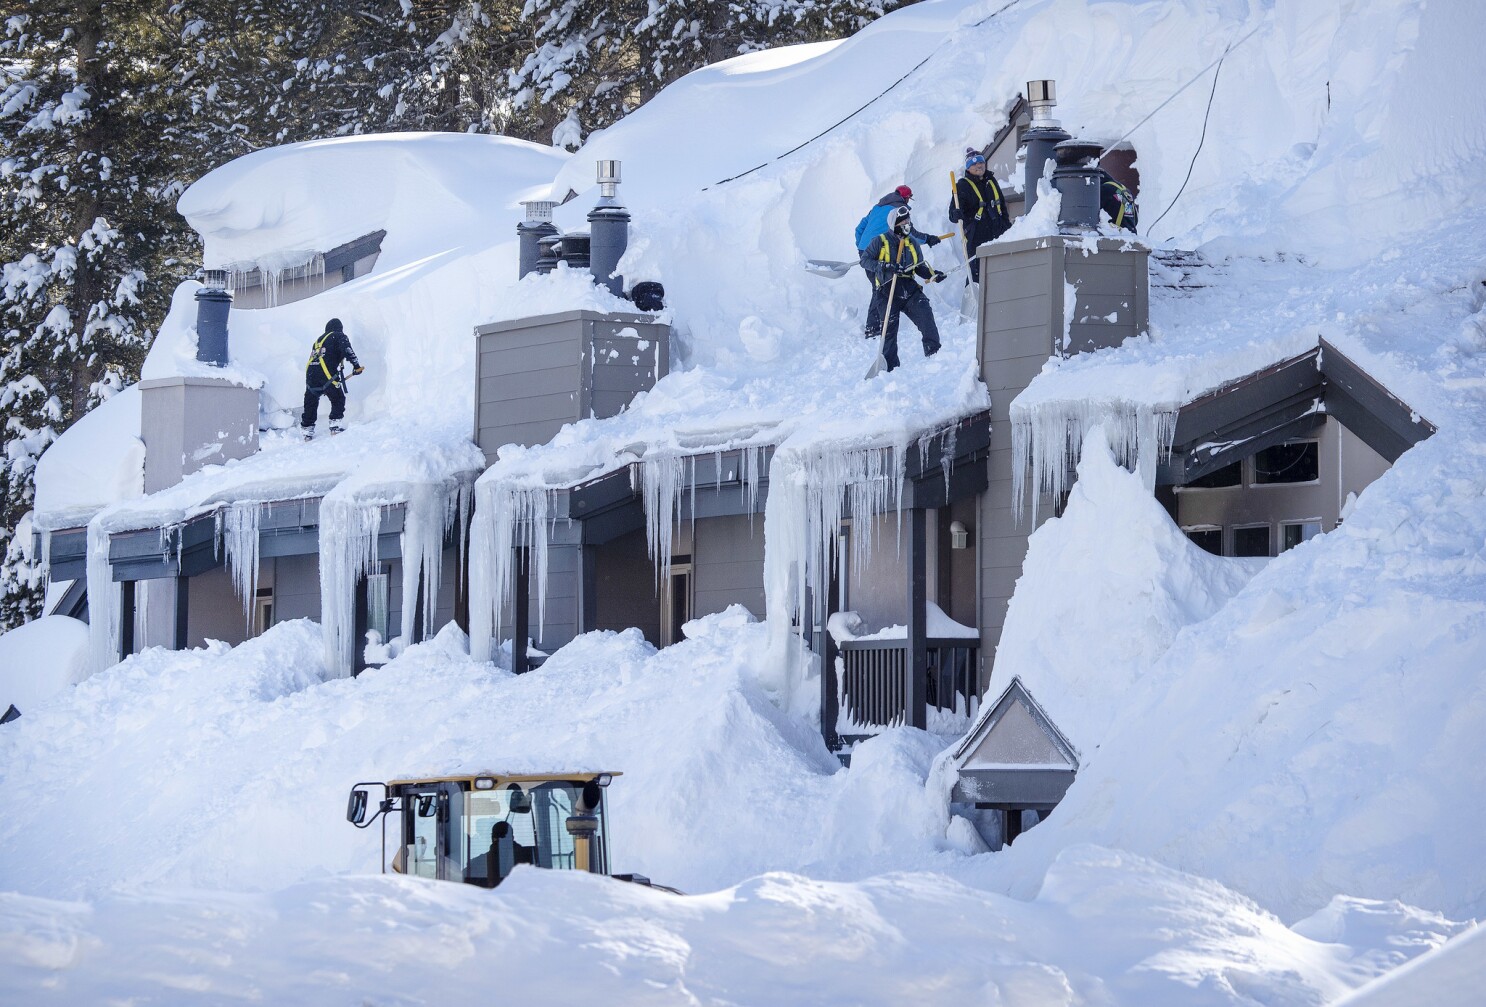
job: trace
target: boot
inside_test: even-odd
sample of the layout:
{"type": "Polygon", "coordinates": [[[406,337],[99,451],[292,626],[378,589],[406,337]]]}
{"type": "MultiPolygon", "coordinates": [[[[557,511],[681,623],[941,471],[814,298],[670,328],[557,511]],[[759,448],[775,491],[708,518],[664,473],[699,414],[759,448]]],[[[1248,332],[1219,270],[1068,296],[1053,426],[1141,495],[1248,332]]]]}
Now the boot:
{"type": "Polygon", "coordinates": [[[315,432],[315,428],[312,426],[301,426],[301,432],[303,441],[308,442],[313,440],[315,432]]]}
{"type": "Polygon", "coordinates": [[[329,427],[331,435],[336,435],[343,432],[345,428],[344,422],[341,420],[330,420],[329,427]]]}

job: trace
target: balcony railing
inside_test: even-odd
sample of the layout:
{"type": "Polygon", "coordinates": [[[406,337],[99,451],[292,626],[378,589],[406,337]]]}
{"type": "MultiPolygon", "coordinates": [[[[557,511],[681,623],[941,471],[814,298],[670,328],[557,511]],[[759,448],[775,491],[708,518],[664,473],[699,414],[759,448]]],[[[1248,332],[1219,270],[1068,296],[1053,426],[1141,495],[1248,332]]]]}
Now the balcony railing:
{"type": "MultiPolygon", "coordinates": [[[[843,641],[839,646],[837,736],[843,741],[857,740],[908,722],[906,670],[910,664],[907,639],[843,641]]],[[[978,711],[979,641],[973,638],[928,638],[927,643],[927,674],[924,692],[927,710],[925,719],[931,729],[947,730],[962,729],[978,711]]]]}

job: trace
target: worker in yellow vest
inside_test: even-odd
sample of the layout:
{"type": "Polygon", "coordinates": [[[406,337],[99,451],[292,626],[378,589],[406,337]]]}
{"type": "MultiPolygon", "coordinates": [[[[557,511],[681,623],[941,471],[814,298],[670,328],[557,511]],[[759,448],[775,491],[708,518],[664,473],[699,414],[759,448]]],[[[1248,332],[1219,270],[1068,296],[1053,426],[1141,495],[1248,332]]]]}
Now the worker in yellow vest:
{"type": "Polygon", "coordinates": [[[307,365],[303,415],[301,419],[301,429],[305,440],[311,440],[314,435],[320,395],[329,398],[331,408],[329,420],[331,434],[337,434],[344,429],[343,421],[346,401],[344,363],[349,361],[353,368],[351,375],[360,375],[363,371],[339,318],[330,318],[323,333],[314,344],[307,365]]]}
{"type": "Polygon", "coordinates": [[[950,221],[962,224],[971,281],[979,283],[977,248],[982,244],[1000,237],[1011,225],[1002,190],[994,175],[988,168],[985,156],[979,151],[969,147],[966,151],[965,174],[956,183],[956,193],[949,210],[950,221]]]}
{"type": "Polygon", "coordinates": [[[872,239],[863,255],[863,261],[874,281],[874,295],[870,317],[884,318],[881,355],[888,371],[898,368],[897,335],[900,315],[906,314],[920,331],[925,358],[940,350],[940,339],[930,303],[919,282],[941,282],[946,276],[926,262],[922,248],[915,237],[907,205],[892,208],[888,217],[889,230],[872,239]]]}

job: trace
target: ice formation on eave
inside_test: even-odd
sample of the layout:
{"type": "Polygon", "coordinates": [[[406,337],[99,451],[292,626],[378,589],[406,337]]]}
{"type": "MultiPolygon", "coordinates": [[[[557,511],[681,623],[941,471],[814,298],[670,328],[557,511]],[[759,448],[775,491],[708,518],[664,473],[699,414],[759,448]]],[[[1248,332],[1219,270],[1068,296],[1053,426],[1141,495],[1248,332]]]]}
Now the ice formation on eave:
{"type": "Polygon", "coordinates": [[[1058,501],[1066,492],[1086,434],[1097,426],[1104,426],[1115,460],[1140,475],[1148,488],[1154,490],[1156,470],[1160,458],[1171,450],[1179,408],[1142,402],[1079,399],[1041,401],[1026,407],[1013,400],[1010,410],[1012,427],[1012,491],[1014,515],[1019,521],[1030,489],[1033,523],[1037,519],[1040,499],[1043,493],[1058,501]]]}
{"type": "Polygon", "coordinates": [[[235,293],[254,285],[250,281],[255,275],[264,292],[264,307],[278,306],[284,279],[314,281],[323,279],[325,270],[324,256],[316,250],[302,250],[261,256],[256,259],[232,262],[220,267],[228,271],[228,289],[235,293]]]}
{"type": "Polygon", "coordinates": [[[319,510],[319,572],[321,599],[321,618],[327,671],[333,675],[348,676],[354,667],[355,648],[358,644],[355,626],[355,599],[360,582],[378,566],[378,543],[385,500],[364,500],[332,493],[322,499],[319,510]]]}
{"type": "Polygon", "coordinates": [[[90,521],[87,528],[86,582],[89,608],[90,662],[92,672],[100,671],[118,662],[119,656],[121,601],[118,587],[112,582],[112,569],[109,560],[110,537],[99,514],[90,521]]]}
{"type": "Polygon", "coordinates": [[[491,661],[503,623],[505,607],[513,601],[516,549],[530,550],[530,572],[538,587],[538,628],[544,624],[549,532],[556,515],[558,489],[541,483],[518,483],[512,480],[483,480],[475,485],[475,516],[470,533],[470,610],[471,654],[478,660],[491,661]]]}
{"type": "Polygon", "coordinates": [[[256,500],[233,502],[218,510],[216,516],[216,538],[231,576],[234,588],[243,604],[245,630],[250,632],[256,593],[260,561],[259,557],[261,504],[256,500]]]}

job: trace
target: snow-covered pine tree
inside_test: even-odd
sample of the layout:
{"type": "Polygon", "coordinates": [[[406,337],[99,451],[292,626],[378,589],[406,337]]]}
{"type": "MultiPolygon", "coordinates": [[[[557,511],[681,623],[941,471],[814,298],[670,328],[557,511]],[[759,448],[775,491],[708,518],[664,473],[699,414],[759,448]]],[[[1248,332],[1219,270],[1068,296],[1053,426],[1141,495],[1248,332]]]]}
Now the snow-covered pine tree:
{"type": "Polygon", "coordinates": [[[850,34],[892,9],[907,5],[899,0],[726,0],[526,0],[524,14],[534,25],[537,47],[512,77],[517,107],[531,109],[531,114],[557,131],[556,139],[577,139],[578,125],[588,131],[604,127],[640,105],[666,85],[698,67],[762,48],[837,38],[850,34]]]}
{"type": "Polygon", "coordinates": [[[170,154],[158,135],[177,118],[162,88],[164,76],[150,55],[166,51],[179,35],[171,17],[146,3],[43,0],[6,19],[0,39],[0,291],[0,435],[4,465],[0,475],[0,631],[35,615],[41,597],[37,570],[15,529],[32,505],[35,459],[66,427],[136,374],[174,284],[173,267],[183,248],[172,205],[180,188],[170,154]]]}

